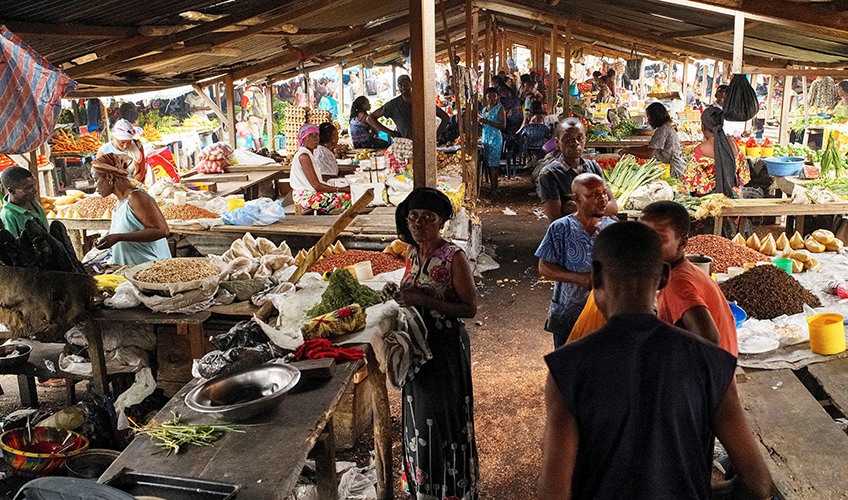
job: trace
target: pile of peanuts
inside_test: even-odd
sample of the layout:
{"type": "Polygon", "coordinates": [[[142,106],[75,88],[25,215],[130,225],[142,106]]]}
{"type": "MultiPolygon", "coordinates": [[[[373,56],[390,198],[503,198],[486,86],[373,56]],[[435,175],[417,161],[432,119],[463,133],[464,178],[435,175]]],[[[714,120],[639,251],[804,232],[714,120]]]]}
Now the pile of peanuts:
{"type": "Polygon", "coordinates": [[[323,274],[328,271],[332,271],[337,268],[342,268],[362,262],[367,261],[371,261],[373,273],[375,276],[379,274],[396,270],[405,266],[405,260],[393,256],[383,252],[356,250],[347,250],[338,254],[327,257],[312,265],[309,269],[310,272],[317,272],[323,274]]]}
{"type": "Polygon", "coordinates": [[[729,267],[743,267],[744,263],[768,262],[772,260],[766,255],[722,237],[711,235],[698,235],[689,239],[685,249],[685,254],[701,254],[709,256],[713,259],[712,271],[716,273],[726,273],[729,267]]]}
{"type": "Polygon", "coordinates": [[[75,218],[94,219],[109,218],[103,216],[115,209],[117,202],[117,198],[114,194],[104,198],[98,195],[91,196],[86,196],[79,201],[68,206],[58,212],[57,216],[61,218],[75,218]]]}
{"type": "Polygon", "coordinates": [[[176,258],[157,261],[136,274],[133,278],[138,281],[150,283],[181,283],[199,280],[217,275],[222,271],[217,266],[203,260],[184,258],[176,258]]]}
{"type": "Polygon", "coordinates": [[[166,220],[191,220],[207,218],[220,218],[221,216],[214,212],[190,204],[178,205],[173,204],[163,207],[161,210],[166,220]]]}

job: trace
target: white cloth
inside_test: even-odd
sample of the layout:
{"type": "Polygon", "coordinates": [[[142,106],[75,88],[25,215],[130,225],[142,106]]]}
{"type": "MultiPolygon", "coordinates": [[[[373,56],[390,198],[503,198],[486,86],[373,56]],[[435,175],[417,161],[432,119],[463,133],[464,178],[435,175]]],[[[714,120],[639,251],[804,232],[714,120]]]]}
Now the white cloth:
{"type": "Polygon", "coordinates": [[[427,328],[417,310],[410,307],[401,307],[397,330],[374,334],[371,339],[371,344],[374,349],[376,358],[380,364],[380,368],[395,387],[402,388],[406,381],[412,380],[421,367],[433,357],[427,342],[427,328]]]}
{"type": "Polygon", "coordinates": [[[338,176],[338,165],[334,153],[330,149],[323,145],[319,145],[315,150],[314,157],[318,164],[318,168],[321,175],[330,176],[338,176]]]}
{"type": "Polygon", "coordinates": [[[304,191],[315,191],[315,189],[309,181],[300,162],[301,155],[305,153],[311,159],[314,172],[317,179],[321,181],[321,174],[318,168],[316,160],[312,152],[308,149],[304,147],[300,147],[295,153],[291,164],[290,185],[293,190],[304,191]]]}

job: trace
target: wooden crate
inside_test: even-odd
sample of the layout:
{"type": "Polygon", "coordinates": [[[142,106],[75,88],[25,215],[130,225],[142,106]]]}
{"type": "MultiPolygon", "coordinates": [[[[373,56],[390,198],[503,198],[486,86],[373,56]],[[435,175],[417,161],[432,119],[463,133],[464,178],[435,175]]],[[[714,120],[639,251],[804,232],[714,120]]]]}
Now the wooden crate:
{"type": "Polygon", "coordinates": [[[356,440],[372,423],[372,393],[367,373],[367,369],[364,365],[355,375],[353,382],[345,392],[334,414],[333,419],[336,446],[339,451],[353,447],[356,440]]]}

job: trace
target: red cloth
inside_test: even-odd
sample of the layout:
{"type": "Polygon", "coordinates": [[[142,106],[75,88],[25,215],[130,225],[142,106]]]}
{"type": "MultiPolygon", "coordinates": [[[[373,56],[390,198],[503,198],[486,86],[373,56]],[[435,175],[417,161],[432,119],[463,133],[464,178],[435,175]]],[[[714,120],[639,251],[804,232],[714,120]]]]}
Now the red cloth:
{"type": "Polygon", "coordinates": [[[738,356],[737,336],[734,317],[726,299],[716,283],[702,270],[684,258],[680,263],[673,268],[668,284],[658,295],[657,310],[658,317],[667,323],[684,328],[682,324],[682,316],[691,308],[697,306],[705,306],[709,309],[721,337],[719,346],[734,356],[738,356]]]}
{"type": "Polygon", "coordinates": [[[329,339],[313,339],[307,341],[295,351],[295,360],[332,358],[339,362],[342,362],[361,359],[364,357],[364,353],[361,349],[353,348],[335,347],[329,339]]]}

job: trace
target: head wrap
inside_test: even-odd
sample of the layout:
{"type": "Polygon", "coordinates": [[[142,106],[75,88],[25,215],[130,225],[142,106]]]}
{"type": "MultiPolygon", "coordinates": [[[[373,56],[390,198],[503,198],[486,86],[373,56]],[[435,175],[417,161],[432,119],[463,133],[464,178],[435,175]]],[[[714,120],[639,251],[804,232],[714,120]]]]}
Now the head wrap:
{"type": "Polygon", "coordinates": [[[738,185],[736,170],[736,161],[733,148],[723,129],[724,122],[723,111],[716,107],[710,106],[702,114],[701,119],[703,128],[714,135],[715,186],[714,192],[723,194],[729,197],[734,197],[733,188],[738,185]]]}
{"type": "Polygon", "coordinates": [[[416,244],[412,237],[408,224],[407,217],[412,210],[428,210],[434,212],[444,221],[451,219],[453,215],[453,207],[449,198],[442,192],[433,188],[426,187],[414,189],[398,207],[396,211],[396,223],[399,239],[409,244],[416,244]]]}
{"type": "Polygon", "coordinates": [[[112,130],[113,137],[118,140],[132,140],[140,130],[132,125],[130,122],[122,118],[116,122],[112,130]]]}
{"type": "Polygon", "coordinates": [[[303,147],[303,139],[308,135],[312,133],[320,134],[318,127],[310,123],[305,123],[300,129],[298,133],[297,139],[297,143],[298,147],[303,147]]]}
{"type": "Polygon", "coordinates": [[[108,153],[92,161],[92,171],[104,174],[110,174],[116,177],[128,177],[128,169],[133,161],[131,157],[127,155],[119,155],[112,153],[108,153]]]}

